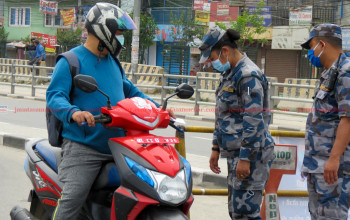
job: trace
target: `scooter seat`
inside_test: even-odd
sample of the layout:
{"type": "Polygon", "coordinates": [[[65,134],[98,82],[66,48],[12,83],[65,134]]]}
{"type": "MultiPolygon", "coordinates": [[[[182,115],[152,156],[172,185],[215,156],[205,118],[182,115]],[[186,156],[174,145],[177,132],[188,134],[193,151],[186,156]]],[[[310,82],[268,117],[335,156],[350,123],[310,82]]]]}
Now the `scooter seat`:
{"type": "Polygon", "coordinates": [[[94,189],[111,188],[117,188],[119,187],[121,183],[121,179],[117,168],[115,163],[113,162],[109,162],[102,167],[100,172],[94,183],[93,187],[92,188],[94,189]]]}
{"type": "Polygon", "coordinates": [[[61,161],[61,155],[62,149],[58,147],[54,147],[49,144],[48,140],[44,140],[39,142],[38,142],[35,147],[40,154],[45,160],[50,167],[57,173],[59,164],[61,161]]]}

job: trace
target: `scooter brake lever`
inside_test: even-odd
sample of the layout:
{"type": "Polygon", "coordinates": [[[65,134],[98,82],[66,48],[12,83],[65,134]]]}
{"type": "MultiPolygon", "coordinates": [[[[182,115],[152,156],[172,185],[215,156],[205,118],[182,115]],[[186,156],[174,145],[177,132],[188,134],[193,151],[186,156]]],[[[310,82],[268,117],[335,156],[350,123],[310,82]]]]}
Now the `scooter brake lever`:
{"type": "Polygon", "coordinates": [[[178,131],[182,133],[184,133],[183,129],[182,129],[174,124],[175,120],[172,118],[170,118],[169,125],[178,131]]]}

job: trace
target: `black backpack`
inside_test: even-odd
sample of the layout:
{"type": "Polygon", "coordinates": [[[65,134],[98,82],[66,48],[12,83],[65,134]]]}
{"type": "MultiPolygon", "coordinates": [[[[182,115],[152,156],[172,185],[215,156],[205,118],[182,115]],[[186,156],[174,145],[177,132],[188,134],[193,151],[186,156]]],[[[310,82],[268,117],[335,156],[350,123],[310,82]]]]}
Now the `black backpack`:
{"type": "MultiPolygon", "coordinates": [[[[63,128],[63,124],[52,112],[47,106],[46,108],[46,121],[48,133],[48,140],[50,144],[51,145],[57,147],[61,147],[63,141],[62,132],[63,128]]],[[[73,79],[79,72],[80,67],[79,66],[79,61],[75,54],[71,51],[67,51],[57,56],[56,63],[63,57],[65,57],[69,64],[69,68],[71,73],[72,79],[72,85],[70,93],[70,100],[72,100],[72,93],[74,86],[73,79]]]]}

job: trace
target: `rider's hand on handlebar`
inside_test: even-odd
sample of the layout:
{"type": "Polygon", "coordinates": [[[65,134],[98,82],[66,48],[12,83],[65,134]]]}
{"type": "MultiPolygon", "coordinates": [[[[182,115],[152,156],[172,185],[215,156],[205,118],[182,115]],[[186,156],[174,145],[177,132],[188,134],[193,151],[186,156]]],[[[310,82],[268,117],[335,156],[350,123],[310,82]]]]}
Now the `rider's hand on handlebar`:
{"type": "Polygon", "coordinates": [[[95,120],[93,116],[90,112],[84,111],[77,111],[72,114],[71,118],[80,125],[84,122],[86,121],[88,124],[88,126],[93,127],[95,126],[95,120]]]}

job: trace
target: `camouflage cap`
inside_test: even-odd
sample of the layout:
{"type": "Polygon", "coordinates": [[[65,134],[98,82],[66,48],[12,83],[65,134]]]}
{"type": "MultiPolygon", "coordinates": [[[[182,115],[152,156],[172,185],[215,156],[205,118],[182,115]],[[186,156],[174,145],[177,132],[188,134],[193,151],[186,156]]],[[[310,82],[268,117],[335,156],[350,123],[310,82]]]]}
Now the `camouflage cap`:
{"type": "Polygon", "coordinates": [[[310,34],[308,39],[305,43],[301,44],[302,47],[306,49],[310,49],[309,43],[313,37],[335,37],[341,39],[342,39],[342,35],[341,28],[340,26],[334,24],[330,24],[324,23],[325,24],[320,24],[315,26],[311,29],[310,34]]]}
{"type": "Polygon", "coordinates": [[[203,63],[206,62],[206,61],[210,55],[212,47],[220,40],[225,33],[225,31],[220,28],[221,27],[215,26],[209,29],[209,30],[202,40],[202,42],[199,48],[201,52],[201,58],[199,62],[199,63],[203,63]]]}

